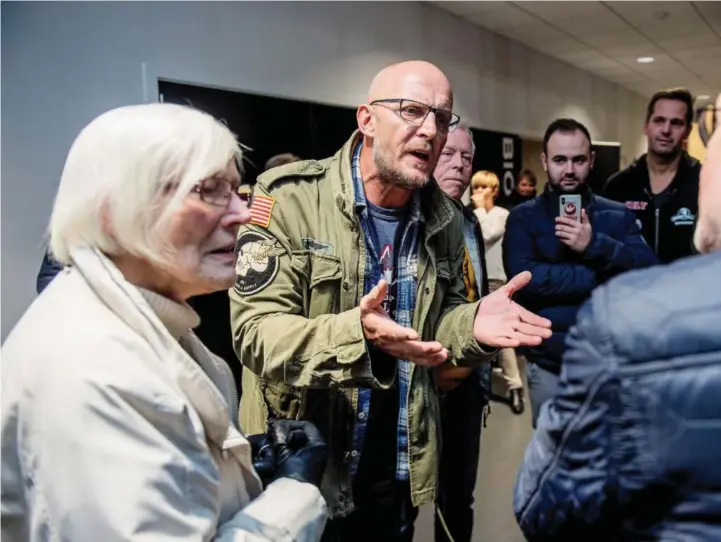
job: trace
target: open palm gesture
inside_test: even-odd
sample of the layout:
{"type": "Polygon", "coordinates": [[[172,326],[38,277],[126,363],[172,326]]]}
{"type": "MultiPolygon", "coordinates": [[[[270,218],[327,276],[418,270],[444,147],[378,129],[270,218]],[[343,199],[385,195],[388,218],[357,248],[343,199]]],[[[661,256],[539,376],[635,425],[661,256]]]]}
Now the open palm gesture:
{"type": "Polygon", "coordinates": [[[551,336],[551,322],[547,319],[538,316],[522,307],[512,300],[512,296],[531,281],[532,276],[529,271],[525,271],[515,276],[505,285],[482,299],[474,321],[474,336],[479,343],[498,348],[513,348],[521,346],[536,346],[551,336]]]}

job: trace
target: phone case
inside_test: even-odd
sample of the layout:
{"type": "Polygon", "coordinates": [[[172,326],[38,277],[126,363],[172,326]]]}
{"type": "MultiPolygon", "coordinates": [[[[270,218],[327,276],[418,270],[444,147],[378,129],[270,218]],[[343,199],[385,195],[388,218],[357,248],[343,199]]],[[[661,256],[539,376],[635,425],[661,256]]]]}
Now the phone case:
{"type": "Polygon", "coordinates": [[[569,218],[577,221],[581,221],[581,208],[582,204],[581,195],[562,195],[559,199],[559,215],[563,217],[569,218]]]}

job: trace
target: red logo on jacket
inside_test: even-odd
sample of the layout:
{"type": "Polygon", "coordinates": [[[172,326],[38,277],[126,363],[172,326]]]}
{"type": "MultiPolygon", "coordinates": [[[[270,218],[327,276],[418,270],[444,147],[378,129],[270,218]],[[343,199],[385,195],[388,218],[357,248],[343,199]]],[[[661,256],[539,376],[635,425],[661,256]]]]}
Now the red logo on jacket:
{"type": "Polygon", "coordinates": [[[645,210],[648,204],[648,202],[640,201],[626,201],[625,203],[628,209],[633,210],[645,210]]]}

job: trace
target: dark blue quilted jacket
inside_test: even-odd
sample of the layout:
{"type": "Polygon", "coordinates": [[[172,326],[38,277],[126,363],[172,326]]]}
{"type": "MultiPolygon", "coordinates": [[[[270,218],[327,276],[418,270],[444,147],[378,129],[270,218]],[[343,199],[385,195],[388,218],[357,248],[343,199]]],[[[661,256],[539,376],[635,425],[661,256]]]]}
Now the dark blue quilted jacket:
{"type": "Polygon", "coordinates": [[[721,275],[721,253],[684,259],[665,267],[629,273],[596,290],[591,301],[580,310],[576,326],[569,332],[557,396],[543,407],[517,481],[514,506],[521,527],[529,541],[621,541],[708,542],[721,540],[721,275]]]}
{"type": "Polygon", "coordinates": [[[550,319],[553,325],[553,336],[539,346],[521,351],[529,360],[554,373],[559,373],[566,332],[575,321],[577,310],[589,297],[593,289],[614,276],[631,269],[650,266],[658,263],[655,255],[642,236],[634,215],[623,205],[586,192],[583,196],[583,205],[590,219],[593,231],[591,243],[583,254],[578,254],[562,243],[555,234],[555,219],[559,214],[558,195],[546,186],[546,190],[535,199],[515,207],[508,216],[503,245],[504,268],[509,279],[521,271],[530,270],[533,275],[532,282],[516,295],[515,300],[533,312],[550,319]]]}

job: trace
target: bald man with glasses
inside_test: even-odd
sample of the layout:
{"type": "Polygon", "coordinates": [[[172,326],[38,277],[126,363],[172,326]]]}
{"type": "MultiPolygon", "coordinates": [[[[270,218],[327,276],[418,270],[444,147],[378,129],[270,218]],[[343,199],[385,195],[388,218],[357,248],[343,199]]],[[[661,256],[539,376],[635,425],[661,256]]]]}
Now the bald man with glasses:
{"type": "Polygon", "coordinates": [[[418,506],[435,500],[440,444],[440,407],[433,368],[441,365],[474,366],[489,361],[499,347],[538,344],[550,335],[550,323],[517,306],[510,297],[531,279],[528,272],[512,279],[506,288],[474,302],[468,301],[461,271],[465,246],[460,205],[444,194],[432,176],[448,135],[458,127],[450,82],[435,65],[414,60],[386,67],[372,81],[367,102],[357,108],[358,130],[335,156],[326,160],[296,162],[262,174],[255,185],[251,224],[240,231],[236,251],[252,264],[240,266],[230,295],[235,351],[245,366],[240,418],[243,429],[262,433],[270,417],[313,420],[329,444],[329,457],[322,489],[332,517],[323,539],[331,541],[411,541],[418,506]]]}

